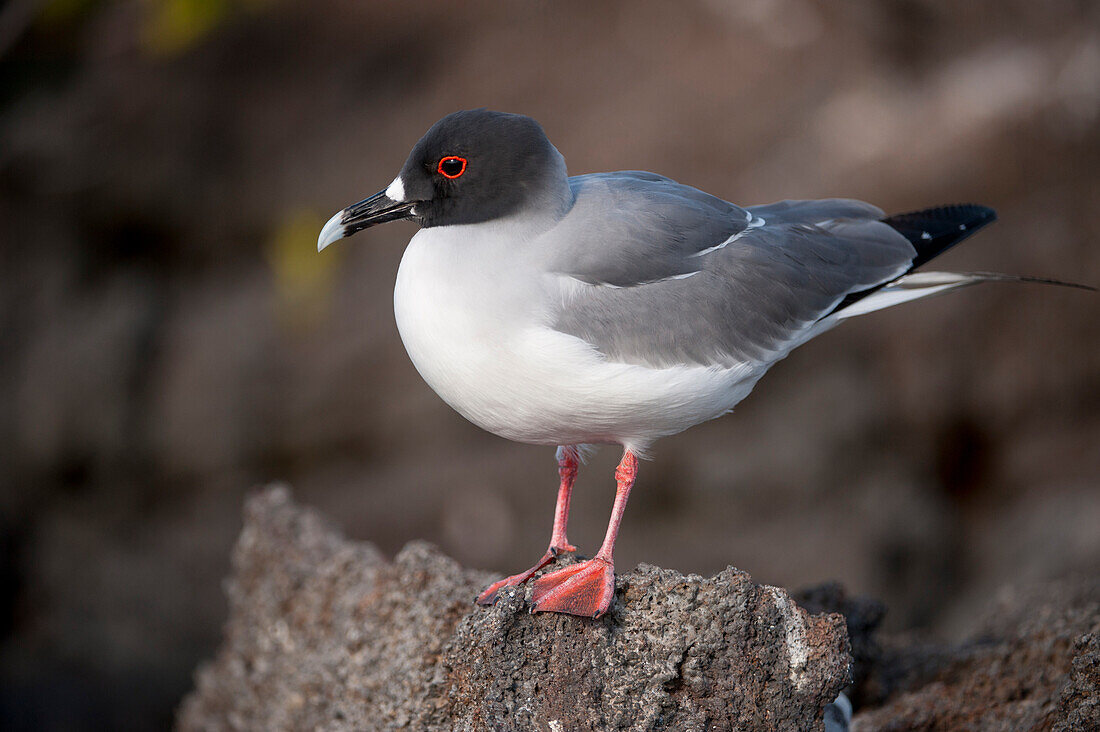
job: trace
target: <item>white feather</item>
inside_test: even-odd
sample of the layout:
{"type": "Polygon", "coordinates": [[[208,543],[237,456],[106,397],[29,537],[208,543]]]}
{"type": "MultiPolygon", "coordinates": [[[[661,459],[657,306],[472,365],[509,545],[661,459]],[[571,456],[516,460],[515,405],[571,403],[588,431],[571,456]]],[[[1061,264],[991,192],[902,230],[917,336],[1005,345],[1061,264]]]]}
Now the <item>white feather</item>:
{"type": "Polygon", "coordinates": [[[837,312],[833,317],[840,320],[860,315],[944,292],[981,281],[981,277],[967,274],[940,272],[921,272],[904,276],[837,312]]]}
{"type": "Polygon", "coordinates": [[[397,176],[385,190],[385,195],[392,200],[399,202],[405,202],[405,192],[403,183],[399,175],[397,176]]]}
{"type": "Polygon", "coordinates": [[[553,308],[570,299],[570,289],[582,284],[562,276],[539,273],[536,242],[517,241],[513,227],[480,225],[425,228],[412,239],[400,264],[394,296],[395,315],[400,335],[412,361],[426,382],[451,406],[476,425],[508,439],[537,444],[617,443],[642,452],[655,440],[725,413],[750,392],[765,368],[753,362],[727,367],[687,365],[658,369],[609,361],[587,342],[552,329],[553,308]]]}

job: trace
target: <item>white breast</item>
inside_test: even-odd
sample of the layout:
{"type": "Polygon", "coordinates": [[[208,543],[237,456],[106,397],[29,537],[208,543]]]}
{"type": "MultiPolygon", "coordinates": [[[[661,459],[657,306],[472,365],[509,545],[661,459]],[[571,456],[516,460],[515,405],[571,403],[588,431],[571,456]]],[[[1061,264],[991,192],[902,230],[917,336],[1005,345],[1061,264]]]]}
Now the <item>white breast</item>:
{"type": "Polygon", "coordinates": [[[425,228],[412,239],[402,259],[394,294],[395,317],[403,343],[422,377],[449,405],[480,427],[508,439],[537,444],[569,444],[613,442],[643,451],[657,437],[671,434],[724,413],[748,393],[762,372],[748,365],[731,369],[695,366],[656,369],[610,362],[581,339],[552,330],[550,324],[568,289],[561,276],[542,272],[508,229],[493,230],[484,225],[425,228]]]}

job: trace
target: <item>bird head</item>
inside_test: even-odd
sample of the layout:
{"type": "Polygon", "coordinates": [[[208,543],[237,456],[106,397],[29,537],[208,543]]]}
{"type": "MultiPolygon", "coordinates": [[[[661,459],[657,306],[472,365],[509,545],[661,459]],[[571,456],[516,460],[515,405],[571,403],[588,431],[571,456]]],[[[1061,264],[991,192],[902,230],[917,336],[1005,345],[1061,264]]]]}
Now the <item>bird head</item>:
{"type": "Polygon", "coordinates": [[[481,223],[506,217],[555,196],[568,187],[564,161],[536,121],[526,116],[479,109],[452,113],[435,123],[413,148],[399,174],[386,189],[338,212],[326,223],[318,239],[319,251],[335,241],[377,224],[403,219],[415,221],[423,227],[481,223]]]}

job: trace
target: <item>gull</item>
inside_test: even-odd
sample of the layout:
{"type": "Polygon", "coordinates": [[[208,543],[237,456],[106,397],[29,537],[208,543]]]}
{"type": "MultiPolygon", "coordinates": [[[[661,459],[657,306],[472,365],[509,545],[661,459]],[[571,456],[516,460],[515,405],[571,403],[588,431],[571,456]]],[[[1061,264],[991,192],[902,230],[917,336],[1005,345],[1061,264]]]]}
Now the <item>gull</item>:
{"type": "Polygon", "coordinates": [[[539,576],[531,585],[531,610],[599,617],[608,611],[614,596],[613,548],[640,461],[656,440],[725,414],[746,397],[764,373],[797,346],[854,316],[989,280],[1046,281],[987,273],[912,272],[918,267],[996,219],[993,209],[978,205],[951,205],[891,216],[869,203],[847,199],[793,200],[744,208],[652,172],[628,171],[569,176],[563,158],[536,121],[526,116],[480,109],[453,113],[436,122],[415,145],[399,173],[385,190],[335,213],[319,233],[318,250],[368,227],[388,221],[413,220],[421,226],[406,248],[395,280],[394,311],[401,338],[415,368],[445,402],[477,426],[509,440],[557,447],[559,486],[549,547],[534,567],[489,585],[476,601],[491,605],[504,588],[525,583],[564,552],[576,552],[566,533],[572,487],[585,449],[598,444],[622,445],[614,504],[603,543],[594,557],[539,576]]]}

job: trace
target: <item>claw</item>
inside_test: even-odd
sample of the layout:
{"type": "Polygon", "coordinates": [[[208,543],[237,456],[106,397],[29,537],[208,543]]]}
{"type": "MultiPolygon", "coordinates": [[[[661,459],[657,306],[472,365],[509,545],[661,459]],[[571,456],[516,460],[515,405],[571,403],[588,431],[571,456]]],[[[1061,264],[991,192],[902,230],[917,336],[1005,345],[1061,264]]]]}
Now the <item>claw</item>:
{"type": "Polygon", "coordinates": [[[582,561],[538,578],[532,585],[532,612],[556,612],[594,618],[602,616],[609,610],[614,594],[614,572],[613,563],[597,557],[590,560],[582,561]]]}
{"type": "Polygon", "coordinates": [[[577,550],[572,545],[568,544],[562,547],[550,547],[539,561],[534,566],[522,573],[507,577],[488,586],[476,599],[476,603],[480,605],[491,605],[495,603],[501,590],[508,587],[524,583],[536,572],[552,562],[563,552],[577,550]]]}
{"type": "Polygon", "coordinates": [[[526,578],[520,579],[523,575],[514,575],[493,583],[483,590],[475,600],[476,604],[483,605],[493,605],[497,600],[500,591],[507,587],[522,583],[526,578]]]}

